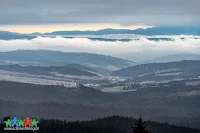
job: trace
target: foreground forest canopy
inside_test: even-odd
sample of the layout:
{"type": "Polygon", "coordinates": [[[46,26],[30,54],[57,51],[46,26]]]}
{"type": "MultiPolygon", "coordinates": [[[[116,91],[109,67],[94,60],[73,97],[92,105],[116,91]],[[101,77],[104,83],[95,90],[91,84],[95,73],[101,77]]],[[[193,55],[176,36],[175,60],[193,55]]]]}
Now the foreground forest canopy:
{"type": "Polygon", "coordinates": [[[69,121],[82,121],[116,115],[133,117],[137,118],[141,113],[144,119],[152,121],[167,122],[171,124],[199,129],[200,122],[199,115],[200,115],[199,111],[199,103],[200,99],[199,94],[199,86],[189,86],[185,85],[183,81],[176,81],[163,84],[158,84],[157,87],[149,87],[141,88],[134,92],[122,93],[106,93],[99,90],[81,85],[75,88],[68,88],[61,86],[39,85],[20,83],[6,81],[2,81],[0,84],[0,120],[4,117],[9,115],[21,117],[26,116],[30,116],[34,117],[38,119],[57,119],[69,121]]]}
{"type": "MultiPolygon", "coordinates": [[[[50,119],[52,120],[45,120],[41,119],[39,125],[40,130],[35,132],[42,133],[132,133],[134,126],[135,128],[136,119],[135,119],[128,117],[113,116],[111,117],[100,118],[98,119],[89,121],[85,121],[79,122],[80,121],[73,122],[69,122],[58,120],[50,119]]],[[[166,123],[162,123],[147,121],[145,123],[147,131],[149,131],[152,133],[200,133],[200,130],[172,125],[170,125],[166,123]]],[[[5,124],[1,123],[0,128],[0,133],[10,133],[13,131],[4,131],[3,129],[4,125],[5,124]]],[[[24,132],[20,131],[17,132],[23,133],[24,132]]]]}

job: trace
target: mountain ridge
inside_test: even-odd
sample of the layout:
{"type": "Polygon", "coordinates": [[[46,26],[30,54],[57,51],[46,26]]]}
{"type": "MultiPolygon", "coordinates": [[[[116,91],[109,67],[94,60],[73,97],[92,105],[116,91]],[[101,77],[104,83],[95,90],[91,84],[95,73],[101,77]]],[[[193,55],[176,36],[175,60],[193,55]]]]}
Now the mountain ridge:
{"type": "Polygon", "coordinates": [[[46,35],[52,35],[61,33],[59,34],[64,35],[69,35],[70,33],[74,35],[74,34],[85,35],[99,35],[116,34],[130,34],[147,35],[179,35],[183,34],[188,35],[199,35],[200,33],[200,27],[149,27],[151,28],[142,29],[144,28],[139,28],[134,30],[126,29],[114,29],[110,28],[104,29],[93,31],[88,30],[86,31],[77,31],[79,30],[73,31],[56,31],[49,33],[43,33],[46,35]]]}
{"type": "Polygon", "coordinates": [[[199,69],[200,67],[200,61],[188,60],[185,60],[181,61],[174,62],[160,63],[152,63],[142,64],[130,67],[124,68],[120,70],[116,71],[115,71],[111,74],[115,76],[120,76],[131,77],[138,76],[146,74],[150,74],[161,71],[165,71],[174,69],[181,70],[192,70],[199,69]]]}
{"type": "Polygon", "coordinates": [[[112,67],[118,69],[119,69],[130,66],[136,64],[135,62],[119,58],[106,55],[95,54],[89,53],[67,52],[53,51],[47,50],[16,50],[18,51],[0,52],[0,60],[5,61],[12,61],[16,62],[15,64],[35,65],[60,66],[66,65],[69,64],[74,64],[72,63],[83,65],[88,67],[97,69],[98,70],[99,68],[107,70],[112,70],[112,67]]]}
{"type": "Polygon", "coordinates": [[[27,34],[22,34],[14,32],[4,31],[0,31],[0,35],[4,35],[8,34],[13,35],[20,35],[26,37],[30,37],[28,38],[34,37],[38,35],[40,36],[41,35],[100,35],[117,34],[129,34],[146,35],[200,35],[200,27],[194,27],[190,26],[184,27],[163,27],[159,26],[161,27],[152,27],[144,29],[143,28],[133,29],[135,30],[127,29],[115,29],[109,28],[97,30],[87,30],[83,31],[77,30],[68,30],[56,31],[45,33],[38,33],[38,32],[27,34]]]}
{"type": "Polygon", "coordinates": [[[151,60],[147,60],[142,62],[143,63],[163,63],[172,62],[184,60],[200,60],[200,55],[196,54],[170,54],[172,55],[168,55],[155,58],[151,60]]]}

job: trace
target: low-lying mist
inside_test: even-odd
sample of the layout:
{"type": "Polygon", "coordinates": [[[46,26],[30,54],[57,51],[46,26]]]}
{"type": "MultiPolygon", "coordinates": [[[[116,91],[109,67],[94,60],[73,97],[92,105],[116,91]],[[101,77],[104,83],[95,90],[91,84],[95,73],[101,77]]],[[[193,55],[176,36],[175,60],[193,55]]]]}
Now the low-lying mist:
{"type": "MultiPolygon", "coordinates": [[[[10,51],[17,50],[36,50],[40,49],[47,50],[52,50],[66,52],[82,52],[95,53],[100,54],[113,55],[121,53],[131,52],[133,53],[142,52],[144,55],[152,51],[157,52],[160,56],[165,55],[171,53],[175,54],[178,53],[191,53],[198,54],[200,51],[200,37],[198,36],[186,36],[183,35],[179,36],[165,36],[163,37],[172,39],[171,41],[167,40],[149,40],[150,37],[145,36],[141,36],[137,39],[133,39],[133,40],[128,42],[118,41],[102,41],[96,40],[96,41],[86,38],[87,37],[66,38],[59,36],[53,38],[51,37],[43,37],[37,36],[39,37],[29,40],[25,39],[11,40],[0,40],[0,52],[10,51]]],[[[160,38],[163,36],[151,36],[151,38],[160,38]]],[[[117,38],[115,37],[109,36],[110,39],[111,38],[117,38]]]]}

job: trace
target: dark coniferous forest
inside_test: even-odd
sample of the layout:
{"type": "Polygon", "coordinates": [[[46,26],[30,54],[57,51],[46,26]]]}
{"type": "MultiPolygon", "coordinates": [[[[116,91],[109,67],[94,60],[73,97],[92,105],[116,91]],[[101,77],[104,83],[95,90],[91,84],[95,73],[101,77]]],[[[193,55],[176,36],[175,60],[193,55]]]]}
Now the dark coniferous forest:
{"type": "MultiPolygon", "coordinates": [[[[200,133],[200,130],[172,125],[170,125],[166,123],[161,123],[149,121],[144,122],[143,120],[139,119],[138,120],[128,117],[115,116],[111,116],[111,117],[100,118],[95,120],[87,121],[66,122],[64,119],[64,121],[52,119],[50,120],[45,120],[41,119],[39,125],[38,125],[40,130],[34,132],[41,133],[134,133],[135,129],[139,129],[137,133],[144,133],[139,131],[144,128],[142,128],[136,127],[142,125],[142,127],[145,127],[145,130],[152,133],[200,133]]],[[[15,131],[4,131],[3,129],[4,125],[2,121],[1,123],[0,128],[0,133],[11,133],[15,131]]],[[[26,133],[24,132],[26,131],[17,131],[21,133],[26,133]]],[[[29,130],[25,132],[30,132],[29,130]]]]}

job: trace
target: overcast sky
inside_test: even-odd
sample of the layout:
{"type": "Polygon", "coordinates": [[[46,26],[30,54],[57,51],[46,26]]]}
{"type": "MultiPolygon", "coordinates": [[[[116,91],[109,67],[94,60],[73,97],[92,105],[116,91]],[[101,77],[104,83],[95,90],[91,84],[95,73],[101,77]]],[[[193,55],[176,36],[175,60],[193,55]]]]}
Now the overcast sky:
{"type": "MultiPolygon", "coordinates": [[[[0,0],[0,30],[5,30],[23,33],[42,32],[40,33],[62,30],[95,30],[107,28],[124,29],[146,28],[150,26],[200,26],[200,0],[0,0]]],[[[147,52],[155,51],[154,53],[161,51],[160,56],[165,53],[169,54],[169,52],[178,53],[199,53],[200,49],[200,38],[196,39],[188,37],[184,40],[176,37],[174,41],[151,41],[142,36],[139,40],[128,42],[111,42],[93,41],[86,38],[80,38],[68,39],[59,37],[55,38],[43,38],[39,37],[31,40],[8,40],[10,41],[0,40],[0,51],[6,51],[20,49],[40,49],[57,50],[67,52],[92,52],[102,54],[114,54],[126,52],[145,52],[145,56],[149,56],[147,52]]]]}
{"type": "Polygon", "coordinates": [[[28,25],[53,24],[69,24],[92,23],[111,23],[125,25],[151,25],[155,26],[162,25],[197,25],[200,21],[200,0],[0,0],[0,25],[28,25]]]}

